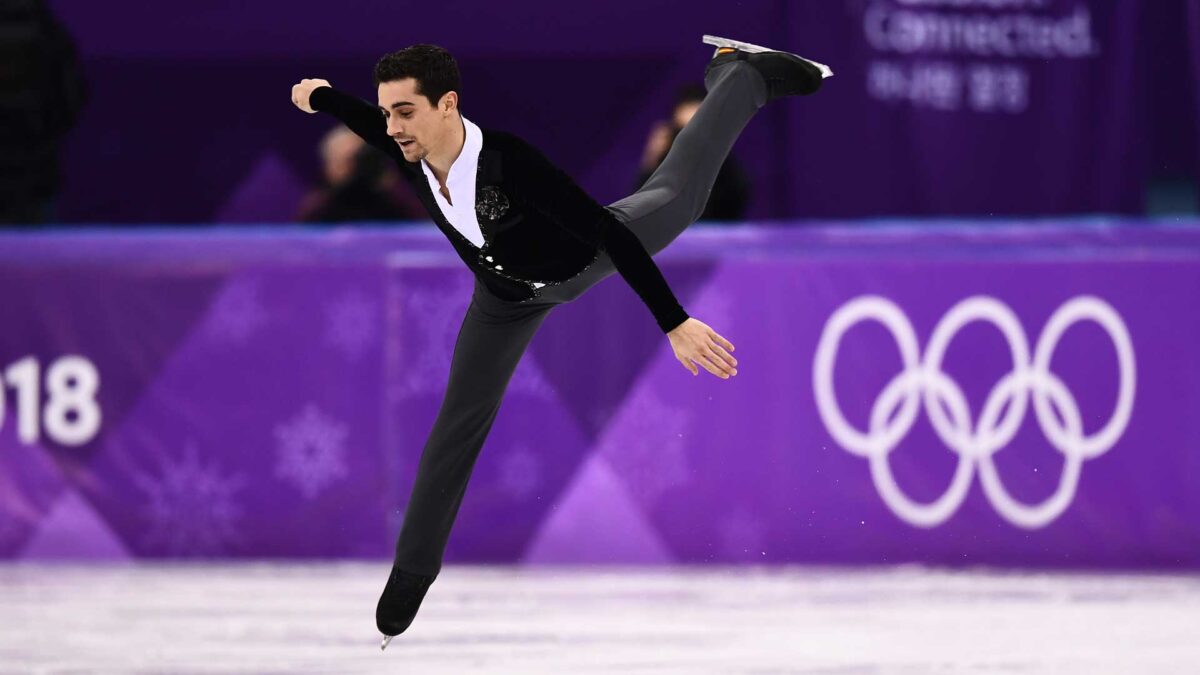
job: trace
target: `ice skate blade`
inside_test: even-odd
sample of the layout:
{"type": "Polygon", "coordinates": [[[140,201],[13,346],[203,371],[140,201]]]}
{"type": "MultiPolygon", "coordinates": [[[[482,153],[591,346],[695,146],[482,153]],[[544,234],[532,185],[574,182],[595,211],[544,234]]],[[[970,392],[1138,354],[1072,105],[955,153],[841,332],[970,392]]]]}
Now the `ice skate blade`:
{"type": "Polygon", "coordinates": [[[385,650],[389,643],[395,636],[384,635],[381,645],[381,651],[385,650]]]}
{"type": "MultiPolygon", "coordinates": [[[[749,53],[760,53],[774,51],[782,51],[761,46],[706,34],[702,38],[703,43],[715,46],[717,49],[724,48],[732,48],[749,53]]],[[[833,75],[832,69],[827,65],[811,60],[790,52],[786,52],[811,64],[819,69],[822,74],[822,78],[827,78],[833,75]]]]}

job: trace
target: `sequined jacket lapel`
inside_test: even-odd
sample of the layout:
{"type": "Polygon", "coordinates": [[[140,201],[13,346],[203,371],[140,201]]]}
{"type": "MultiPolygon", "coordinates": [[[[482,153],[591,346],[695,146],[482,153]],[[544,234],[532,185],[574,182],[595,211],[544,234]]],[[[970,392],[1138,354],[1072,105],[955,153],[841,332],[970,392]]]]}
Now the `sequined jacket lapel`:
{"type": "Polygon", "coordinates": [[[484,246],[477,248],[449,223],[438,205],[428,181],[417,164],[407,164],[405,174],[434,221],[452,243],[461,257],[490,289],[503,299],[526,300],[539,296],[544,287],[564,282],[579,274],[598,257],[599,249],[574,236],[550,220],[534,206],[537,195],[531,195],[519,188],[516,174],[522,170],[520,153],[505,151],[513,148],[509,134],[483,129],[483,144],[478,163],[475,201],[477,218],[484,238],[484,246]]]}

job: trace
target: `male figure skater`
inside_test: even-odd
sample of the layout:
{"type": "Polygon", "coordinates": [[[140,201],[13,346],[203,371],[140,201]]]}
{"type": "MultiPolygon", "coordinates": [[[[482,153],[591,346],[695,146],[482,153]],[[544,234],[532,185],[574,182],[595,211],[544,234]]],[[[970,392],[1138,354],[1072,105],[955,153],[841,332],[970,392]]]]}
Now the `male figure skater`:
{"type": "Polygon", "coordinates": [[[450,54],[440,47],[418,44],[384,56],[374,67],[378,107],[333,88],[323,79],[305,79],[292,87],[292,102],[306,112],[326,111],[394,159],[433,219],[477,278],[473,295],[455,344],[446,393],[422,453],[397,545],[392,569],[377,606],[377,627],[384,636],[381,649],[410,625],[428,589],[440,571],[444,550],[476,459],[493,422],[507,384],[531,338],[552,308],[573,300],[614,271],[619,273],[647,305],[682,365],[696,376],[700,366],[724,380],[737,374],[733,344],[682,309],[652,259],[701,214],[718,171],[742,128],[767,100],[816,92],[830,69],[796,55],[707,35],[703,41],[718,47],[704,74],[708,95],[653,176],[635,194],[603,208],[533,147],[512,134],[478,127],[459,113],[459,69],[450,54]]]}

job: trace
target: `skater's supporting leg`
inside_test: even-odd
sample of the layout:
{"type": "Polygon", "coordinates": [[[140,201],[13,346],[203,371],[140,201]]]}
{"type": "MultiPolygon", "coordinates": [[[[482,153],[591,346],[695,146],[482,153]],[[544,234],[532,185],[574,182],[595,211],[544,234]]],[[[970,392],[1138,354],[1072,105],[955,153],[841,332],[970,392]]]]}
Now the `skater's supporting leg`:
{"type": "Polygon", "coordinates": [[[637,192],[609,206],[636,235],[650,254],[654,255],[672,241],[703,212],[716,177],[732,146],[745,126],[767,99],[766,83],[754,67],[744,61],[733,61],[710,69],[704,83],[709,92],[693,117],[679,133],[667,155],[657,170],[637,192]]]}
{"type": "Polygon", "coordinates": [[[477,457],[498,411],[505,389],[525,349],[552,307],[548,305],[515,305],[501,302],[476,283],[476,289],[456,341],[445,397],[423,450],[396,548],[395,565],[402,569],[416,574],[435,575],[440,571],[444,551],[477,457]]]}

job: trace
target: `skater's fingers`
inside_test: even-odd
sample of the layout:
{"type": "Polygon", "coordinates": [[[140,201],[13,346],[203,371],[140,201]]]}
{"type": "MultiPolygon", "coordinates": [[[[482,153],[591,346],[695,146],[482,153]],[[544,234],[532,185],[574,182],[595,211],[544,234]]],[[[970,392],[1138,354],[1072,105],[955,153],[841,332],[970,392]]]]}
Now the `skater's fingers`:
{"type": "Polygon", "coordinates": [[[704,351],[705,357],[720,369],[723,376],[730,377],[736,375],[736,370],[726,357],[720,354],[714,349],[710,347],[704,351]]]}
{"type": "Polygon", "coordinates": [[[708,363],[707,360],[699,356],[690,358],[692,362],[707,370],[716,374],[715,367],[708,363]]]}
{"type": "Polygon", "coordinates": [[[720,361],[714,357],[709,357],[702,353],[696,360],[697,363],[713,374],[724,379],[728,379],[728,376],[715,361],[720,361]]]}
{"type": "Polygon", "coordinates": [[[737,367],[737,359],[728,353],[725,348],[718,343],[714,343],[710,344],[710,349],[719,356],[732,367],[737,367]]]}
{"type": "Polygon", "coordinates": [[[694,375],[698,375],[698,371],[694,365],[689,361],[681,358],[677,360],[690,372],[694,375]]]}
{"type": "Polygon", "coordinates": [[[709,333],[709,337],[722,346],[727,350],[731,352],[735,350],[733,344],[726,339],[715,332],[710,330],[709,333]]]}

